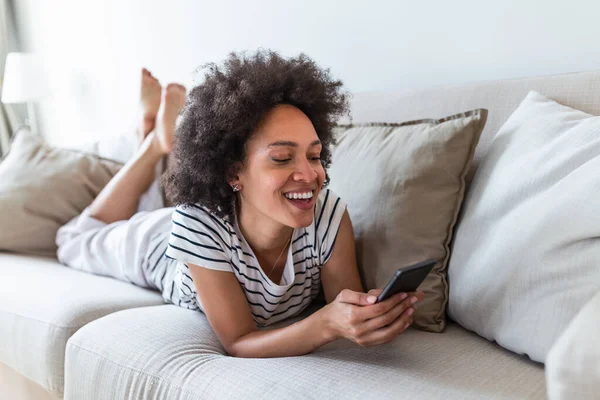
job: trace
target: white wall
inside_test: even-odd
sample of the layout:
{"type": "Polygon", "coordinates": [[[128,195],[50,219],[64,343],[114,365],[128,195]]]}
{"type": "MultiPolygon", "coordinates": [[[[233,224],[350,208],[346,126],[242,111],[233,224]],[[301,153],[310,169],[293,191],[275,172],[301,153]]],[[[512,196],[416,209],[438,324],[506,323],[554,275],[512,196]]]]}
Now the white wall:
{"type": "Polygon", "coordinates": [[[19,0],[17,6],[27,48],[39,53],[46,63],[52,94],[42,104],[45,134],[51,143],[69,145],[104,136],[113,136],[127,131],[136,109],[140,66],[147,66],[162,82],[179,81],[190,87],[193,83],[193,70],[202,63],[221,60],[228,52],[262,47],[275,49],[288,56],[304,52],[345,82],[348,89],[355,91],[412,89],[426,86],[600,69],[600,2],[596,0],[506,0],[502,1],[468,0],[405,0],[367,1],[363,0],[257,1],[227,0],[209,1],[185,0],[161,1],[139,0],[57,0],[51,1],[19,0]]]}

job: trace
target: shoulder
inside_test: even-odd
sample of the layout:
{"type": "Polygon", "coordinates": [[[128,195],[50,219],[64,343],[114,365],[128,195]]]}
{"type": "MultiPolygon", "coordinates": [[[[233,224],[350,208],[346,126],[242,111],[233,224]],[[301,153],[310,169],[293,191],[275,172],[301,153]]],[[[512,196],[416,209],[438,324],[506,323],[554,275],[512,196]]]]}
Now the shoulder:
{"type": "Polygon", "coordinates": [[[172,216],[174,220],[176,219],[191,224],[198,224],[196,223],[207,224],[225,232],[233,233],[233,228],[227,219],[222,218],[218,216],[205,207],[197,204],[186,204],[184,205],[179,205],[174,208],[172,216]]]}
{"type": "Polygon", "coordinates": [[[226,219],[221,218],[213,213],[205,207],[197,204],[186,204],[176,206],[173,211],[172,215],[173,229],[183,230],[185,232],[189,232],[199,234],[207,234],[218,239],[223,242],[229,244],[231,243],[231,236],[235,235],[234,229],[226,219]]]}
{"type": "Polygon", "coordinates": [[[331,216],[335,214],[342,213],[347,208],[347,203],[331,189],[326,188],[321,190],[318,196],[315,206],[315,217],[317,226],[321,225],[319,224],[320,220],[322,220],[324,216],[331,216]]]}

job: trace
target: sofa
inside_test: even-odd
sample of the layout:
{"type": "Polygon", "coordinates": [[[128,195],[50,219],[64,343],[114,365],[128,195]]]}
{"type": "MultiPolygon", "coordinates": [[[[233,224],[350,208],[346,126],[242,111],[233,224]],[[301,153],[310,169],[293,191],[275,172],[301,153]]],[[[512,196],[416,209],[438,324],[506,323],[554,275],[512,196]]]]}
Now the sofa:
{"type": "MultiPolygon", "coordinates": [[[[105,277],[88,274],[65,267],[52,257],[0,252],[0,397],[4,399],[208,399],[212,398],[345,399],[545,399],[593,398],[597,386],[581,378],[582,366],[568,361],[575,351],[586,355],[589,367],[598,369],[598,353],[592,348],[581,348],[584,339],[600,327],[600,296],[595,296],[572,321],[551,350],[545,365],[508,350],[450,320],[443,333],[433,333],[411,328],[389,344],[365,348],[346,340],[332,342],[305,356],[266,359],[234,358],[226,354],[203,314],[164,304],[160,293],[105,277]]],[[[600,115],[600,71],[427,88],[416,91],[358,93],[352,99],[352,122],[390,122],[439,117],[483,107],[489,111],[487,122],[476,149],[468,182],[485,156],[493,136],[530,90],[536,90],[562,103],[595,115],[600,115]]],[[[317,301],[300,315],[268,328],[285,326],[306,317],[324,305],[317,301]]]]}

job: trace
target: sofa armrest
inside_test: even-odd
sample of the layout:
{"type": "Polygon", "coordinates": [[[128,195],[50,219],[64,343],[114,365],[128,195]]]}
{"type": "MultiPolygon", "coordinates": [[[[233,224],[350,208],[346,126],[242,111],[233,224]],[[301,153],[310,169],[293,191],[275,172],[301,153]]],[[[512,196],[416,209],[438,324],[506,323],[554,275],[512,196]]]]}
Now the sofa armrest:
{"type": "Polygon", "coordinates": [[[545,365],[545,369],[548,396],[549,400],[568,399],[597,399],[600,392],[600,291],[586,304],[574,318],[563,333],[549,351],[545,365]]]}

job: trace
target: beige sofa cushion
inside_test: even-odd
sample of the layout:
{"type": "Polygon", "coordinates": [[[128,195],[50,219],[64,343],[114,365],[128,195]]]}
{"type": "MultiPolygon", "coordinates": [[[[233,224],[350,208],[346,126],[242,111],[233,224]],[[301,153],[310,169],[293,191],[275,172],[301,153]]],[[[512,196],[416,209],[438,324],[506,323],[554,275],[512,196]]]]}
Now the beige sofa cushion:
{"type": "Polygon", "coordinates": [[[21,130],[16,135],[11,145],[10,152],[0,164],[0,217],[0,250],[4,250],[50,256],[56,255],[55,236],[58,228],[80,213],[94,198],[124,164],[80,151],[57,148],[47,145],[41,137],[34,135],[26,130],[21,130]]]}
{"type": "Polygon", "coordinates": [[[426,295],[415,316],[415,325],[431,332],[440,332],[444,329],[448,290],[446,271],[453,228],[459,213],[465,190],[465,180],[478,140],[486,121],[487,110],[479,109],[437,120],[431,119],[392,124],[377,123],[341,126],[336,128],[337,143],[332,153],[332,164],[328,172],[331,180],[331,188],[346,201],[354,229],[359,270],[366,290],[384,287],[399,268],[431,257],[439,261],[420,288],[426,295]]]}
{"type": "Polygon", "coordinates": [[[5,399],[16,400],[62,400],[63,397],[48,391],[40,385],[26,377],[20,373],[0,361],[0,392],[4,397],[5,399]]]}
{"type": "Polygon", "coordinates": [[[491,141],[490,149],[475,175],[463,206],[464,212],[457,227],[449,268],[450,292],[449,312],[451,317],[465,327],[513,351],[529,355],[533,360],[544,362],[549,350],[574,316],[600,289],[600,204],[597,200],[600,187],[600,118],[560,104],[532,90],[491,141]]]}
{"type": "MultiPolygon", "coordinates": [[[[114,312],[129,308],[159,305],[163,304],[162,295],[157,291],[144,289],[115,279],[78,271],[59,264],[56,258],[49,257],[0,252],[0,362],[8,366],[57,395],[63,395],[65,353],[66,345],[72,334],[89,322],[114,312]]],[[[2,390],[0,386],[0,398],[4,399],[2,390]]]]}
{"type": "MultiPolygon", "coordinates": [[[[306,355],[294,357],[266,358],[237,358],[227,356],[204,315],[172,305],[163,305],[122,311],[94,321],[80,329],[68,342],[65,367],[65,399],[79,399],[110,400],[135,397],[141,399],[342,399],[353,400],[376,399],[442,399],[446,400],[517,399],[546,399],[543,367],[523,357],[519,357],[453,323],[441,335],[410,328],[390,344],[364,348],[344,339],[332,342],[306,355]]],[[[268,330],[286,326],[306,317],[319,308],[313,304],[298,316],[273,325],[268,330]]]]}

